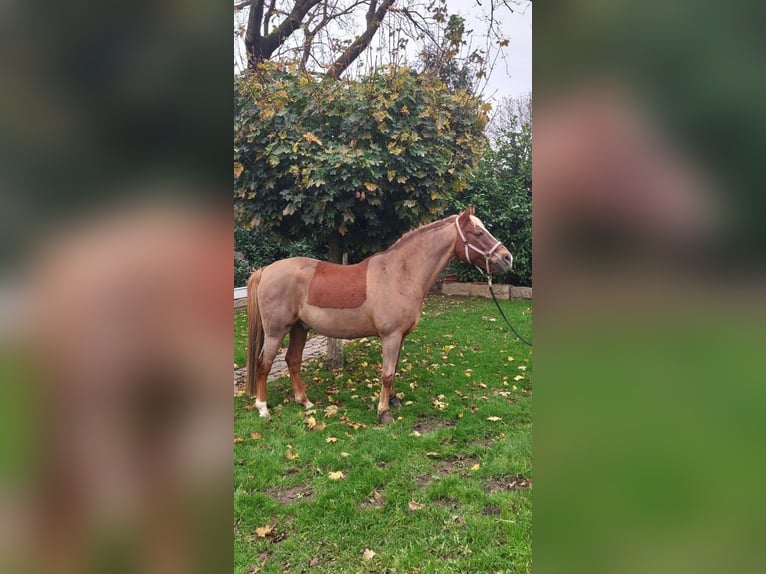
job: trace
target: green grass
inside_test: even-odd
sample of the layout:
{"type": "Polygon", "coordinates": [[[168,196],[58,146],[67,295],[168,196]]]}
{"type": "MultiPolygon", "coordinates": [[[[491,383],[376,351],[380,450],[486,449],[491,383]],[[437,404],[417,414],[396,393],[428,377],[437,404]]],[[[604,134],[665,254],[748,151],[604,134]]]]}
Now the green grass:
{"type": "MultiPolygon", "coordinates": [[[[531,351],[507,331],[491,300],[435,297],[427,302],[419,327],[405,342],[395,386],[404,406],[394,412],[397,422],[384,428],[378,425],[376,412],[382,350],[377,339],[362,339],[345,346],[346,368],[332,373],[317,362],[304,366],[307,393],[316,406],[311,413],[291,401],[292,389],[286,377],[269,384],[270,420],[259,418],[249,397],[241,395],[235,398],[235,522],[234,527],[235,573],[264,572],[531,572],[531,488],[515,488],[521,476],[531,481],[531,351]],[[256,530],[269,525],[272,532],[261,538],[256,530]],[[364,550],[373,550],[376,556],[365,561],[364,550]],[[330,473],[343,472],[341,480],[331,480],[330,473]],[[338,407],[334,415],[324,411],[331,406],[338,407]]],[[[528,302],[504,302],[504,310],[521,334],[530,336],[531,310],[528,302]]],[[[244,344],[244,331],[237,327],[236,344],[240,350],[244,344]]]]}

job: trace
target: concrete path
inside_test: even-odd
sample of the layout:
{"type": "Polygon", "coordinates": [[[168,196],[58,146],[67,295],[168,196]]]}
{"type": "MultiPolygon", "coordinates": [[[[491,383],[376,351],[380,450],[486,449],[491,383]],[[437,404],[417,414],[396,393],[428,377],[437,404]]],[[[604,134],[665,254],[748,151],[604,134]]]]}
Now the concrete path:
{"type": "MultiPolygon", "coordinates": [[[[316,335],[308,339],[304,348],[303,355],[303,361],[306,362],[326,355],[326,337],[320,335],[316,335]]],[[[270,381],[288,374],[287,365],[285,361],[286,347],[280,350],[275,359],[270,373],[268,379],[270,381]]],[[[235,390],[244,389],[246,370],[245,368],[241,368],[234,371],[234,386],[235,390]]]]}

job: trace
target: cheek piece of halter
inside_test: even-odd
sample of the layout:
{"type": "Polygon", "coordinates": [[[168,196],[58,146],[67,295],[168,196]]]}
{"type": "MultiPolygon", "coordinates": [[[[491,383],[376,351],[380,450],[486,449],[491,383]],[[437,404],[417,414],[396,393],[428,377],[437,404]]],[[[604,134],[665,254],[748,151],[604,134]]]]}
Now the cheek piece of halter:
{"type": "Polygon", "coordinates": [[[459,217],[455,219],[456,227],[461,240],[463,243],[465,251],[465,261],[471,263],[469,255],[469,248],[472,249],[479,254],[484,257],[485,261],[486,272],[477,265],[473,264],[477,269],[491,281],[490,263],[490,259],[495,250],[502,245],[501,241],[497,241],[493,247],[487,251],[484,251],[469,243],[464,234],[459,224],[459,217]]]}

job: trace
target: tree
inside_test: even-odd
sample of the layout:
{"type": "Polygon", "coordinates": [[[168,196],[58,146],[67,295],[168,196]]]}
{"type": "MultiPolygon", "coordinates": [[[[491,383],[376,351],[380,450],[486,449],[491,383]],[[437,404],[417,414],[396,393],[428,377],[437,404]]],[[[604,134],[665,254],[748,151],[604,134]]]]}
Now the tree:
{"type": "Polygon", "coordinates": [[[466,178],[483,147],[488,106],[464,91],[451,93],[438,78],[403,69],[387,69],[360,80],[334,81],[270,62],[238,79],[235,91],[234,193],[237,216],[244,224],[271,229],[284,239],[316,238],[328,244],[328,259],[338,262],[343,251],[362,255],[384,248],[409,229],[440,216],[454,195],[466,187],[466,178]]]}
{"type": "MultiPolygon", "coordinates": [[[[492,138],[483,154],[478,167],[468,181],[466,192],[457,197],[450,208],[455,211],[463,209],[468,205],[474,205],[479,216],[497,238],[510,249],[514,257],[514,266],[507,279],[517,285],[531,285],[532,275],[532,193],[531,189],[532,179],[531,159],[532,137],[530,96],[514,99],[506,99],[493,119],[492,138]]],[[[463,280],[480,280],[483,276],[473,269],[462,265],[454,269],[463,280]]]]}

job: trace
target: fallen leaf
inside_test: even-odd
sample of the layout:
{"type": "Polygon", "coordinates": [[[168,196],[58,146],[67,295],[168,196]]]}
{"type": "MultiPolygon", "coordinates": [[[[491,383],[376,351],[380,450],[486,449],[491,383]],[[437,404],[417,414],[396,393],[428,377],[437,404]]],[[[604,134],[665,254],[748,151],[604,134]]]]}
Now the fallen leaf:
{"type": "Polygon", "coordinates": [[[351,455],[349,453],[344,451],[339,453],[339,456],[345,458],[351,455]]]}
{"type": "Polygon", "coordinates": [[[503,421],[501,417],[494,416],[491,416],[486,419],[487,420],[493,422],[503,421]]]}
{"type": "Polygon", "coordinates": [[[514,377],[514,381],[519,381],[524,379],[524,376],[522,375],[517,375],[514,377]]]}
{"type": "Polygon", "coordinates": [[[335,415],[338,411],[338,407],[335,405],[330,405],[324,409],[324,413],[326,417],[330,417],[335,415]]]}
{"type": "Polygon", "coordinates": [[[262,438],[262,434],[258,432],[254,432],[249,436],[254,440],[258,440],[262,438]]]}
{"type": "Polygon", "coordinates": [[[480,464],[478,463],[476,464],[474,464],[470,469],[470,471],[478,471],[480,468],[480,464]]]}
{"type": "Polygon", "coordinates": [[[432,452],[425,452],[426,456],[438,458],[440,456],[438,452],[434,452],[430,451],[432,452]]]}
{"type": "Polygon", "coordinates": [[[421,433],[417,431],[414,431],[410,434],[415,437],[420,437],[421,435],[421,433]]]}
{"type": "Polygon", "coordinates": [[[234,443],[240,443],[244,441],[244,438],[240,436],[236,436],[234,439],[234,443]]]}
{"type": "Polygon", "coordinates": [[[514,357],[510,356],[509,355],[507,359],[510,363],[511,362],[515,360],[514,357]]]}
{"type": "Polygon", "coordinates": [[[329,436],[325,439],[328,444],[332,444],[337,442],[338,438],[333,436],[329,436]]]}
{"type": "Polygon", "coordinates": [[[323,431],[326,427],[326,424],[324,423],[317,423],[313,429],[314,431],[319,432],[323,431]]]}
{"type": "Polygon", "coordinates": [[[366,560],[371,560],[376,554],[375,552],[369,549],[365,549],[363,552],[363,559],[366,560]]]}
{"type": "Polygon", "coordinates": [[[319,564],[320,560],[318,557],[313,557],[309,562],[309,567],[315,567],[319,564]]]}
{"type": "Polygon", "coordinates": [[[306,418],[306,423],[309,430],[314,429],[317,425],[315,417],[311,416],[310,416],[306,418]]]}
{"type": "Polygon", "coordinates": [[[408,503],[408,507],[411,511],[415,511],[420,510],[424,507],[423,504],[419,503],[415,501],[411,501],[408,503]]]}
{"type": "Polygon", "coordinates": [[[298,459],[299,458],[299,454],[294,451],[292,445],[287,444],[287,447],[285,455],[287,459],[292,460],[298,459]]]}
{"type": "Polygon", "coordinates": [[[334,472],[330,472],[327,477],[331,480],[336,481],[344,479],[345,477],[344,473],[341,471],[338,471],[334,472]]]}
{"type": "Polygon", "coordinates": [[[264,525],[266,526],[259,527],[255,529],[255,531],[256,535],[260,538],[264,538],[267,536],[271,535],[273,531],[273,526],[271,525],[264,525]]]}

